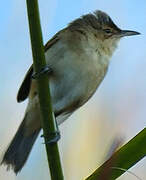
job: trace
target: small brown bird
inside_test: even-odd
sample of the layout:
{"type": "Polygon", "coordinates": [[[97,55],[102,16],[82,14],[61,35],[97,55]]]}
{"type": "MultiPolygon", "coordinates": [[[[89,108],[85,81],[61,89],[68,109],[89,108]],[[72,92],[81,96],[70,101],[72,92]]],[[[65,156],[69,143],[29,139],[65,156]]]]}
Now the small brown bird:
{"type": "MultiPolygon", "coordinates": [[[[53,38],[49,40],[45,46],[45,54],[47,63],[49,70],[48,75],[50,87],[53,109],[57,123],[60,124],[69,117],[72,113],[89,100],[89,99],[94,93],[104,78],[108,68],[111,56],[115,50],[120,39],[125,36],[137,35],[141,33],[133,31],[122,30],[116,26],[110,17],[105,13],[101,11],[96,11],[92,14],[88,14],[81,17],[72,22],[64,29],[58,32],[53,38]]],[[[32,78],[33,70],[33,66],[31,66],[27,73],[19,90],[17,98],[18,102],[24,101],[28,97],[29,100],[23,120],[19,128],[4,155],[2,163],[13,169],[15,173],[18,173],[24,165],[28,157],[34,143],[41,129],[40,112],[39,103],[36,80],[32,78]]]]}

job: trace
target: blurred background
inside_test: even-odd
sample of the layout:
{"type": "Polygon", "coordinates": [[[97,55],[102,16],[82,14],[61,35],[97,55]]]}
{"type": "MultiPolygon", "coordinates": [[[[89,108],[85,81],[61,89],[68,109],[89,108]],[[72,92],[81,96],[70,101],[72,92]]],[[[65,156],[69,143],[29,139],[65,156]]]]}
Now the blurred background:
{"type": "MultiPolygon", "coordinates": [[[[66,180],[79,180],[83,179],[89,175],[107,158],[107,154],[113,142],[120,144],[124,144],[145,127],[146,123],[146,31],[146,0],[139,1],[135,0],[109,0],[79,0],[69,1],[65,0],[61,1],[57,0],[39,0],[43,35],[45,44],[57,31],[63,28],[71,21],[83,14],[99,9],[107,12],[118,26],[124,29],[129,29],[139,31],[143,35],[124,38],[120,43],[118,48],[113,57],[106,77],[93,97],[64,123],[60,127],[62,137],[59,144],[64,172],[66,180]]],[[[19,104],[16,101],[16,95],[19,87],[27,70],[31,64],[32,60],[25,1],[15,0],[11,1],[1,1],[0,20],[1,24],[0,29],[0,95],[0,157],[1,159],[5,150],[16,131],[23,117],[27,101],[19,104]]],[[[12,171],[7,172],[5,167],[0,166],[0,180],[41,180],[49,180],[49,174],[47,165],[45,149],[43,144],[43,139],[39,137],[34,146],[26,165],[18,176],[16,177],[12,171]]],[[[146,179],[146,159],[143,159],[132,168],[130,170],[143,180],[146,179]]],[[[127,172],[118,180],[136,180],[137,178],[127,172]]]]}

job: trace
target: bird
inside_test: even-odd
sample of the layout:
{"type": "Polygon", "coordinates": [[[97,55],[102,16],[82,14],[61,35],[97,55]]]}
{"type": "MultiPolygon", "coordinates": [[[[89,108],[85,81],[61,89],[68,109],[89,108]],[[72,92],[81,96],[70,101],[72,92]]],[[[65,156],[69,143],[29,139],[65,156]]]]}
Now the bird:
{"type": "MultiPolygon", "coordinates": [[[[122,30],[116,25],[108,14],[99,10],[97,10],[92,13],[86,14],[69,23],[68,26],[58,32],[48,41],[44,47],[45,51],[46,64],[47,64],[49,84],[51,97],[54,116],[58,125],[62,123],[75,111],[87,102],[95,92],[103,80],[108,70],[111,58],[116,49],[120,39],[126,36],[139,35],[139,32],[128,30],[122,30]]],[[[12,169],[17,174],[24,166],[28,158],[32,148],[38,136],[41,129],[40,111],[37,87],[37,80],[34,73],[33,64],[27,72],[18,92],[17,101],[21,102],[28,98],[28,102],[24,116],[24,117],[15,135],[9,145],[3,157],[1,164],[6,165],[8,169],[12,169]]]]}

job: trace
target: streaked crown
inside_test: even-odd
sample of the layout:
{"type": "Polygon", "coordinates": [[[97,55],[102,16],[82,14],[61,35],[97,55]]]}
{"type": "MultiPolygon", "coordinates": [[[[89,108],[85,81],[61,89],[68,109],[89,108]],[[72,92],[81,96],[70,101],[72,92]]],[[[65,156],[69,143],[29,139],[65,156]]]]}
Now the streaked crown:
{"type": "Polygon", "coordinates": [[[82,28],[83,29],[87,29],[88,27],[92,27],[93,29],[98,31],[99,35],[100,33],[102,37],[105,38],[105,39],[110,37],[119,38],[126,36],[136,35],[141,34],[135,31],[123,30],[122,30],[118,27],[106,13],[99,10],[98,10],[93,13],[88,14],[81,17],[77,19],[71,23],[69,24],[69,28],[74,29],[78,29],[82,28]]]}

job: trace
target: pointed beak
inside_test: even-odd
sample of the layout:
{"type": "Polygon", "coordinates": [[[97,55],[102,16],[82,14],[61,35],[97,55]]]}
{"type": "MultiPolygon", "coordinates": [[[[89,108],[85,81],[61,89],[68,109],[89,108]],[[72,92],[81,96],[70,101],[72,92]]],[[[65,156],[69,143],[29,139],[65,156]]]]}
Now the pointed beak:
{"type": "Polygon", "coordinates": [[[120,37],[131,36],[136,35],[140,35],[140,33],[135,31],[125,30],[121,30],[120,33],[118,33],[120,37]]]}

